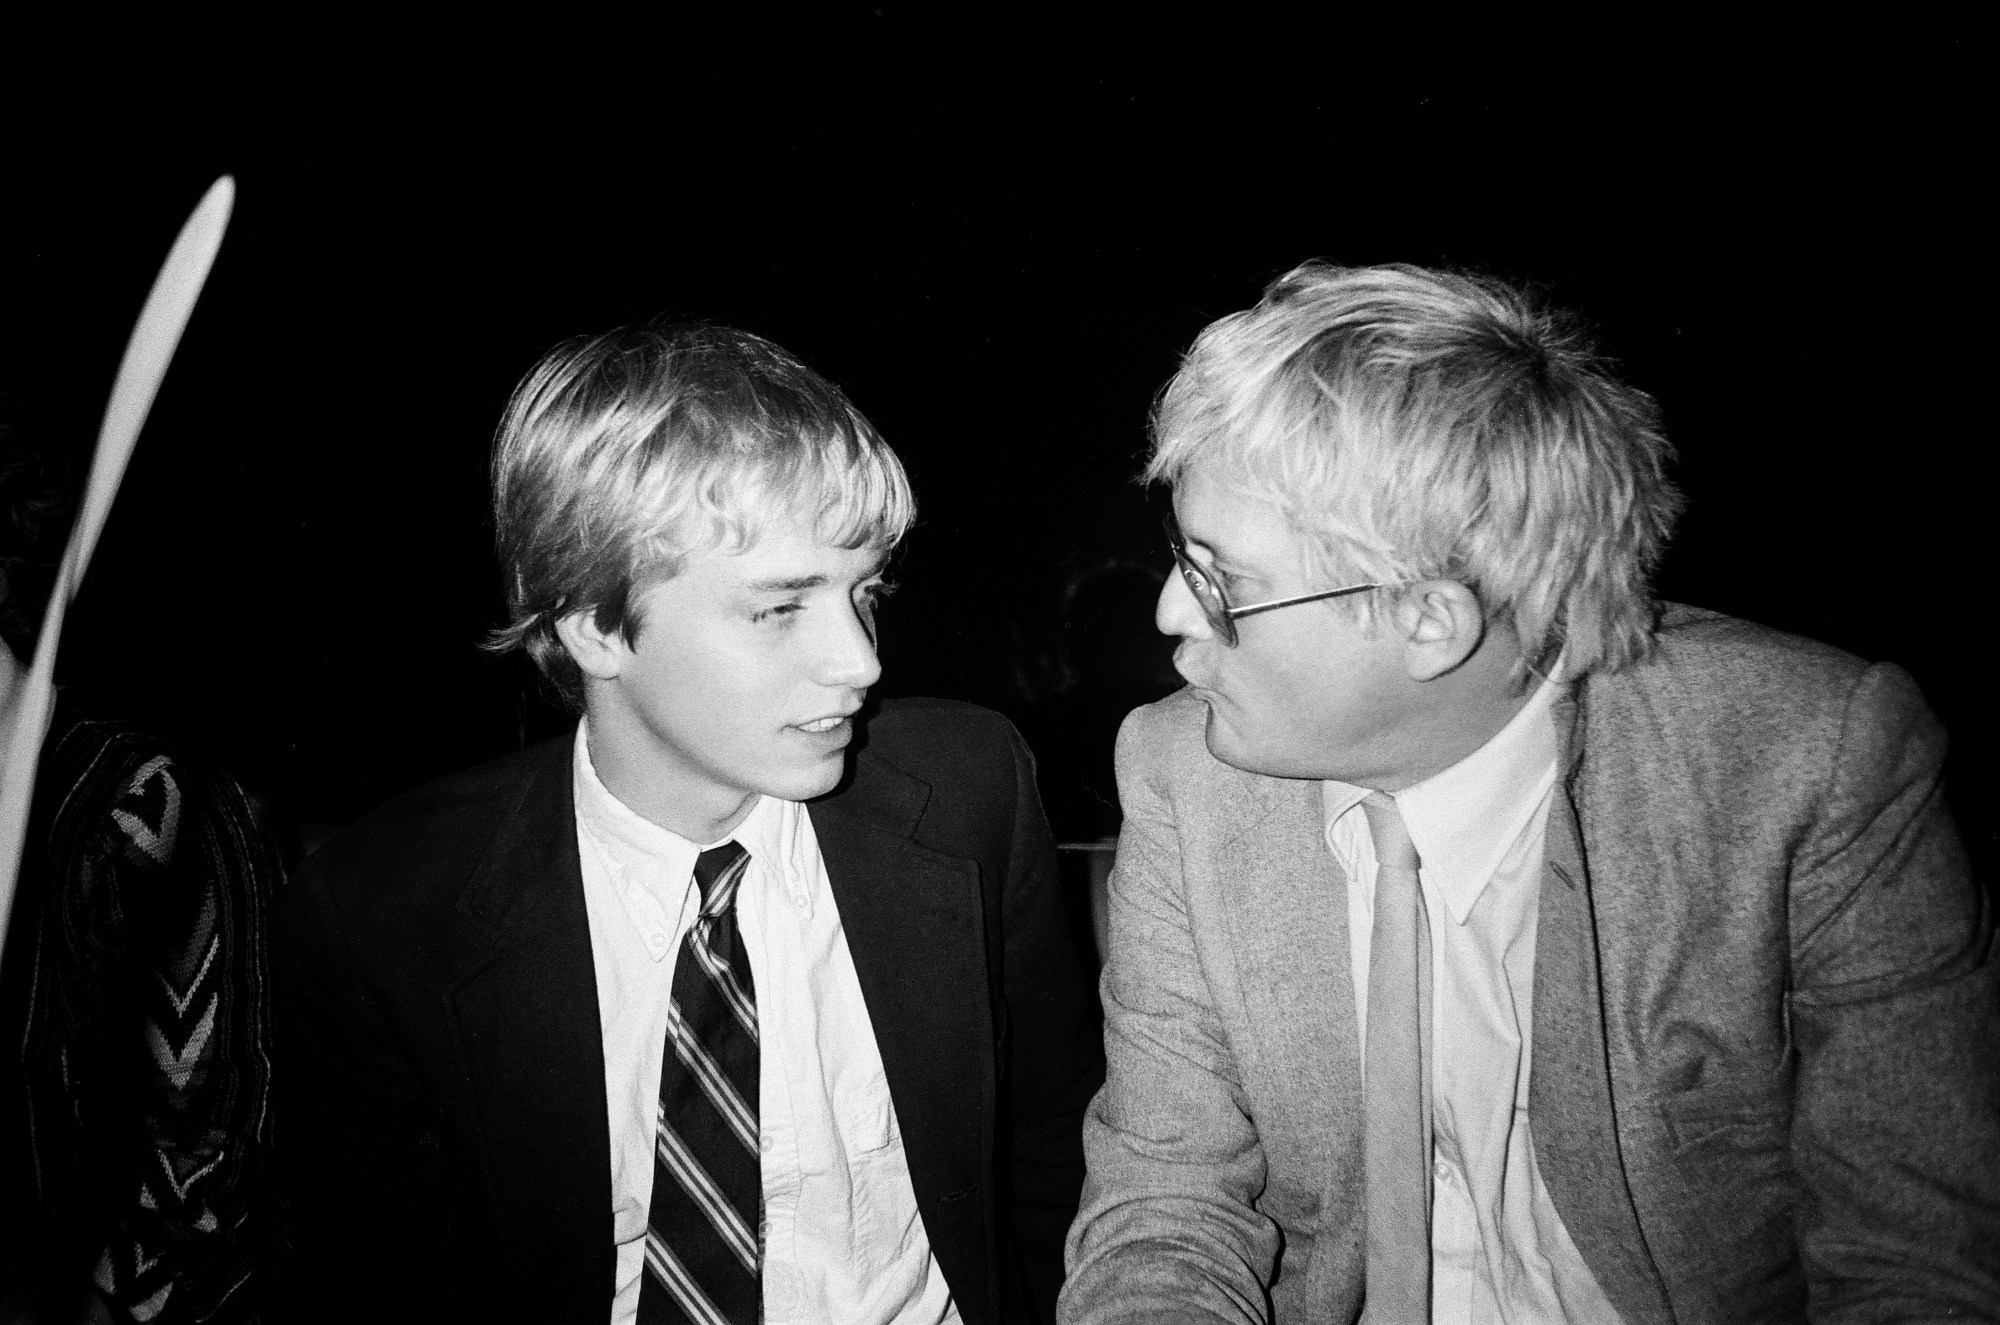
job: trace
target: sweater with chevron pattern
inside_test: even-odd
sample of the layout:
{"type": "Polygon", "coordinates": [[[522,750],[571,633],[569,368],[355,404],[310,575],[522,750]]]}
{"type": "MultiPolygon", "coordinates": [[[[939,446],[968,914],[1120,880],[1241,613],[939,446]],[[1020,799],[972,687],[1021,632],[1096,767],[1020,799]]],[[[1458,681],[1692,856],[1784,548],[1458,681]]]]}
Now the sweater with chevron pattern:
{"type": "Polygon", "coordinates": [[[120,723],[91,715],[64,693],[43,750],[17,915],[0,970],[0,1274],[0,1294],[37,1280],[45,1291],[78,1291],[92,1281],[116,1311],[142,1322],[255,1320],[258,1268],[279,1243],[266,1180],[272,1133],[267,923],[282,873],[279,857],[238,784],[120,723]]]}

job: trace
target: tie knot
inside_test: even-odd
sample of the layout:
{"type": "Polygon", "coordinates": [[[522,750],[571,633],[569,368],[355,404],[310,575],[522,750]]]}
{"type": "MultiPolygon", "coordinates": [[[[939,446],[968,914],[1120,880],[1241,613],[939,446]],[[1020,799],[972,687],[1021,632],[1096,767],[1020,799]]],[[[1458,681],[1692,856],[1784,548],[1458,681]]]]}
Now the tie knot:
{"type": "Polygon", "coordinates": [[[738,842],[731,840],[701,853],[694,866],[694,880],[702,896],[701,915],[712,920],[728,909],[749,861],[749,854],[738,842]]]}
{"type": "Polygon", "coordinates": [[[1363,800],[1362,807],[1368,820],[1378,867],[1416,872],[1419,867],[1419,856],[1393,797],[1374,791],[1363,800]]]}

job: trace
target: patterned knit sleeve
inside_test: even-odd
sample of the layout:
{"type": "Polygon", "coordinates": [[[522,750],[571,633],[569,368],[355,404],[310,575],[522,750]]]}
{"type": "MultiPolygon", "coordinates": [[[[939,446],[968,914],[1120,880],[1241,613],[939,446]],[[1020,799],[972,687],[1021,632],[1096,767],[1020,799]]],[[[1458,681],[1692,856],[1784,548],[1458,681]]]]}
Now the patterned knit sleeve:
{"type": "Polygon", "coordinates": [[[68,895],[89,914],[72,914],[66,927],[74,941],[89,944],[120,935],[124,953],[99,952],[79,965],[120,972],[105,990],[103,1059],[108,1082],[124,1095],[118,1126],[96,1136],[125,1155],[98,1155],[114,1176],[108,1233],[94,1270],[95,1284],[120,1309],[139,1322],[245,1320],[255,1308],[251,1282],[271,1229],[266,1177],[271,1139],[271,1010],[267,928],[282,868],[243,791],[227,776],[199,772],[156,753],[123,772],[82,856],[96,877],[68,895]]]}

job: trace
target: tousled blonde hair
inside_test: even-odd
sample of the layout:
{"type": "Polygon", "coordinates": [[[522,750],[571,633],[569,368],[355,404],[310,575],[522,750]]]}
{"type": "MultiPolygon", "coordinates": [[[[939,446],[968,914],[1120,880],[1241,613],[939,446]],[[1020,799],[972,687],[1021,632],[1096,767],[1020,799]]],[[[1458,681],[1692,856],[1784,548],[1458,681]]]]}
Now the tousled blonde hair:
{"type": "Polygon", "coordinates": [[[691,553],[748,548],[771,519],[788,516],[808,523],[823,542],[839,547],[894,546],[915,518],[913,493],[898,458],[844,394],[778,346],[747,332],[705,324],[635,326],[558,345],[516,387],[496,436],[491,465],[497,549],[506,576],[510,621],[486,642],[493,651],[526,650],[566,704],[581,709],[583,679],[554,631],[557,620],[578,610],[593,610],[598,627],[635,641],[643,625],[634,606],[638,590],[673,575],[691,553]]]}
{"type": "Polygon", "coordinates": [[[1616,380],[1575,321],[1499,280],[1403,265],[1348,268],[1312,261],[1273,281],[1256,307],[1217,320],[1202,332],[1156,403],[1147,480],[1174,482],[1195,462],[1239,489],[1275,504],[1305,537],[1317,573],[1394,584],[1430,578],[1457,579],[1475,588],[1488,615],[1512,623],[1530,667],[1563,655],[1567,675],[1621,668],[1649,650],[1654,614],[1649,581],[1683,503],[1665,470],[1673,455],[1651,397],[1616,380]]]}

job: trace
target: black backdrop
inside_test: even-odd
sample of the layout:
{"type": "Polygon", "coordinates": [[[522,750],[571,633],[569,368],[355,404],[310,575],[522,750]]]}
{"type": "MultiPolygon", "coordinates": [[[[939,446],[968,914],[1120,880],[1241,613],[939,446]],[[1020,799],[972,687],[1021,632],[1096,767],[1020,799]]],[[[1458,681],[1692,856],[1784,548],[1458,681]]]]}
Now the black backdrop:
{"type": "Polygon", "coordinates": [[[1985,220],[1971,53],[1949,33],[1857,32],[1815,48],[1721,32],[1493,47],[1478,79],[1423,45],[1274,30],[1190,43],[1172,63],[1052,24],[942,31],[893,8],[839,13],[807,31],[674,40],[599,27],[519,44],[503,58],[401,33],[302,33],[195,61],[139,49],[89,83],[36,39],[6,42],[8,176],[0,242],[0,418],[83,461],[125,334],[175,227],[216,173],[234,172],[242,190],[232,233],[139,449],[66,639],[60,673],[206,745],[296,819],[328,823],[550,726],[520,665],[474,649],[501,609],[482,490],[489,435],[510,384],[556,338],[670,310],[742,325],[780,341],[844,386],[906,458],[923,506],[885,623],[886,692],[955,694],[1017,713],[1051,688],[1062,587],[1078,570],[1117,556],[1163,564],[1150,499],[1133,485],[1147,404],[1195,330],[1304,257],[1465,265],[1539,283],[1592,320],[1631,378],[1664,400],[1691,508],[1662,575],[1665,594],[1820,637],[1909,667],[1954,731],[1953,799],[1978,854],[1992,857],[1988,617],[1985,220]]]}

